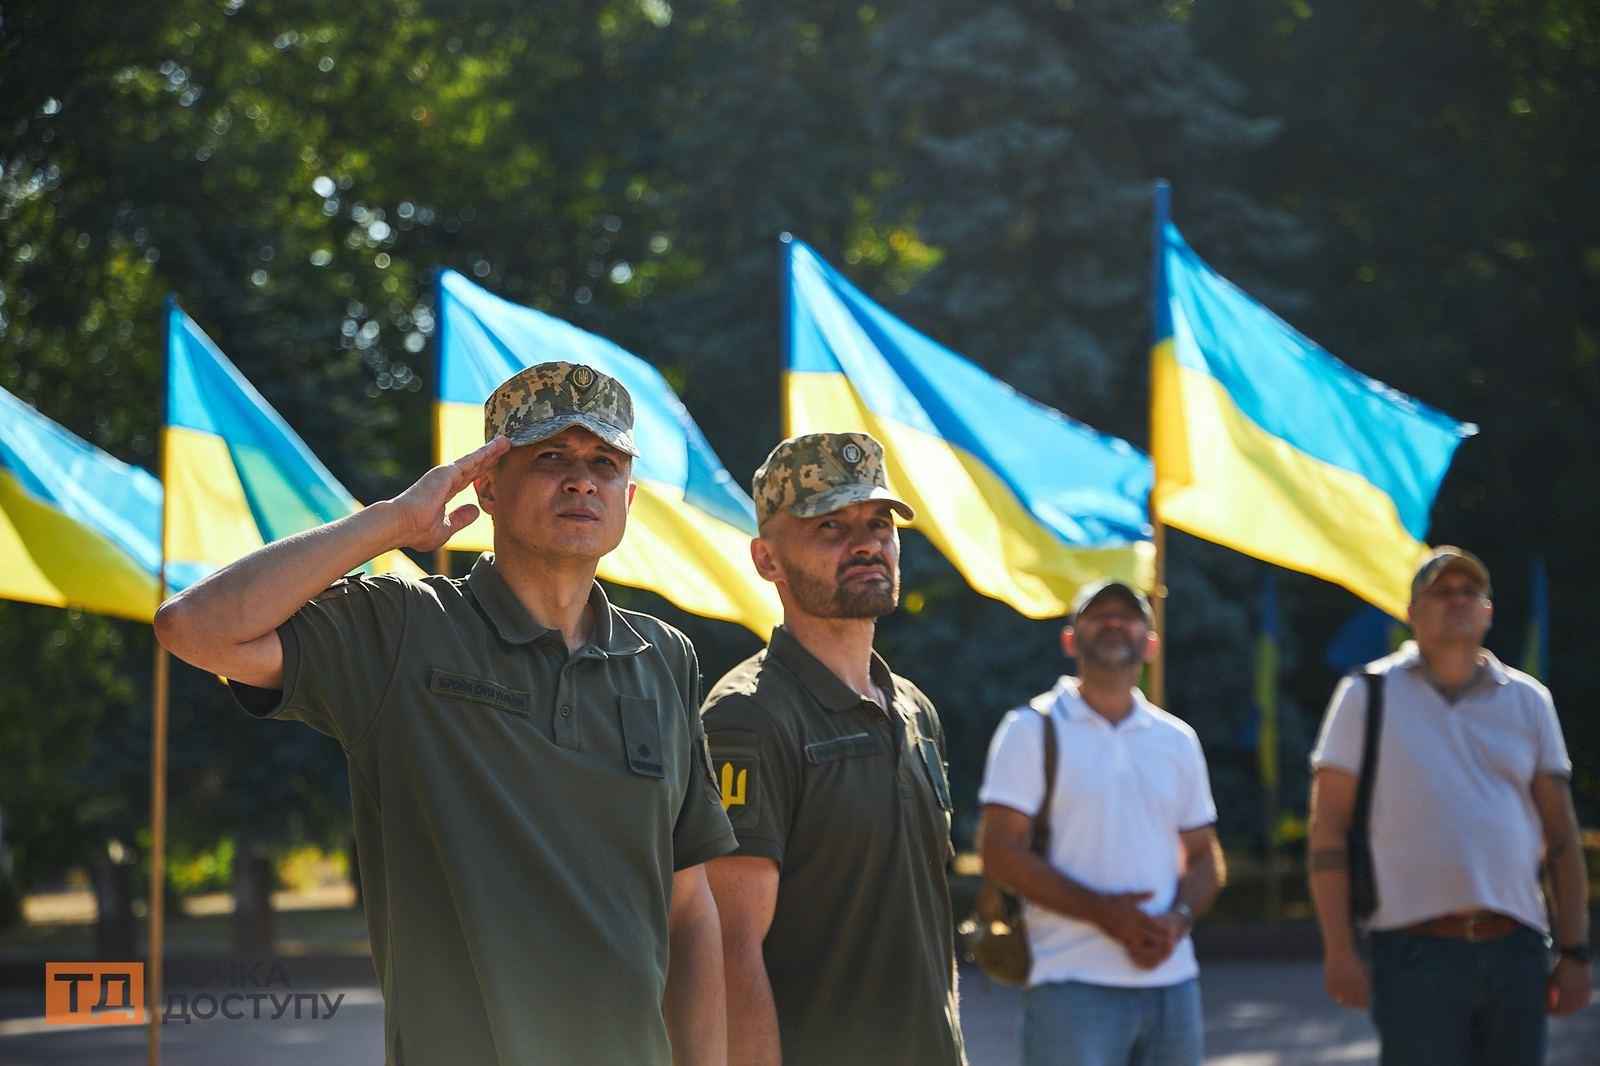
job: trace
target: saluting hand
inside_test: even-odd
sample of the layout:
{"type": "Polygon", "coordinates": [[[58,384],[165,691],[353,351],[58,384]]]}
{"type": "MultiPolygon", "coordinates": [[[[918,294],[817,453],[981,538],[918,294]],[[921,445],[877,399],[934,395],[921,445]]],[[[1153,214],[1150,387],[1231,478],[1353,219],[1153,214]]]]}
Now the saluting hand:
{"type": "Polygon", "coordinates": [[[450,500],[490,469],[511,447],[509,439],[502,435],[455,461],[431,469],[406,490],[387,502],[397,524],[398,546],[425,552],[441,547],[449,538],[478,517],[479,509],[475,504],[463,504],[446,514],[445,509],[450,500]]]}

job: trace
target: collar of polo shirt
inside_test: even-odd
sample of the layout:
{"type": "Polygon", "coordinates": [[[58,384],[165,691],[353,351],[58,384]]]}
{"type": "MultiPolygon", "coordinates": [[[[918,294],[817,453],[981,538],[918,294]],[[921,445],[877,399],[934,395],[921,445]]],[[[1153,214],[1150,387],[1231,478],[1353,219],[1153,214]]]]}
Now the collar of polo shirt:
{"type": "MultiPolygon", "coordinates": [[[[830,712],[838,713],[857,707],[863,702],[876,703],[850,687],[807,650],[793,635],[780,625],[774,629],[769,644],[769,653],[791,672],[812,697],[830,712]]],[[[874,650],[869,668],[872,678],[892,707],[896,697],[891,671],[884,660],[874,650]]]]}
{"type": "Polygon", "coordinates": [[[1134,706],[1130,714],[1115,725],[1104,718],[1084,701],[1079,692],[1079,678],[1063,674],[1050,694],[1054,708],[1063,712],[1072,720],[1092,719],[1111,729],[1118,731],[1140,729],[1152,726],[1155,720],[1149,709],[1149,705],[1142,692],[1136,688],[1133,693],[1134,706]]]}
{"type": "MultiPolygon", "coordinates": [[[[1484,647],[1480,652],[1482,658],[1478,672],[1462,692],[1463,696],[1480,685],[1486,676],[1497,685],[1507,685],[1511,680],[1505,667],[1491,651],[1484,647]]],[[[1404,642],[1398,650],[1396,664],[1404,669],[1422,672],[1432,683],[1436,681],[1421,654],[1417,644],[1414,640],[1404,642]]],[[[1437,684],[1431,684],[1433,688],[1438,688],[1437,684]]]]}
{"type": "MultiPolygon", "coordinates": [[[[493,552],[481,553],[471,570],[468,586],[503,641],[515,644],[526,644],[552,633],[560,637],[559,631],[541,626],[531,617],[495,567],[493,552]]],[[[603,656],[622,656],[638,654],[651,646],[613,607],[597,580],[592,587],[588,603],[594,609],[594,630],[582,651],[591,649],[603,656]]]]}

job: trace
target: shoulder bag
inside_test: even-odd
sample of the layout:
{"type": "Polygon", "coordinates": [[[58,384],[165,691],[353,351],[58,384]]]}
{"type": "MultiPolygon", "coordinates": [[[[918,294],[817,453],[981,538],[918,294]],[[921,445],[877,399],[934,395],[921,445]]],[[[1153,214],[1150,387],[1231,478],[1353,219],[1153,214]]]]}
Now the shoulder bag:
{"type": "Polygon", "coordinates": [[[1347,832],[1347,848],[1350,889],[1350,914],[1355,921],[1364,921],[1376,911],[1378,905],[1373,858],[1369,833],[1372,796],[1377,766],[1379,737],[1381,733],[1384,704],[1384,678],[1382,674],[1362,672],[1368,694],[1362,761],[1351,822],[1347,832]]]}
{"type": "MultiPolygon", "coordinates": [[[[1032,964],[1021,901],[998,882],[986,876],[976,896],[973,913],[959,928],[968,955],[988,977],[1001,984],[1021,986],[1026,984],[1032,964]]],[[[1047,703],[1043,708],[1036,708],[1043,718],[1044,734],[1044,797],[1040,808],[1033,820],[1031,851],[1041,856],[1047,856],[1050,837],[1049,817],[1054,787],[1058,754],[1054,721],[1047,703]]]]}

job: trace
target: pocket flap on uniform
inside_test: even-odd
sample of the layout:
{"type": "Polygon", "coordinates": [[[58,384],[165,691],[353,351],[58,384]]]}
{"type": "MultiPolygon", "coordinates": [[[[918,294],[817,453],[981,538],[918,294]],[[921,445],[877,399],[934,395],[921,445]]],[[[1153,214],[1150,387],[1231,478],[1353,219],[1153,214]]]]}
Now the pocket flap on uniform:
{"type": "Polygon", "coordinates": [[[806,759],[813,766],[836,760],[883,753],[885,749],[881,739],[865,732],[808,743],[804,749],[806,759]]]}
{"type": "Polygon", "coordinates": [[[660,778],[665,776],[657,702],[653,699],[627,695],[618,695],[624,747],[630,771],[640,775],[660,778]]]}
{"type": "Polygon", "coordinates": [[[953,809],[945,768],[936,744],[931,738],[924,737],[919,740],[918,745],[924,768],[942,809],[947,812],[953,809]]]}

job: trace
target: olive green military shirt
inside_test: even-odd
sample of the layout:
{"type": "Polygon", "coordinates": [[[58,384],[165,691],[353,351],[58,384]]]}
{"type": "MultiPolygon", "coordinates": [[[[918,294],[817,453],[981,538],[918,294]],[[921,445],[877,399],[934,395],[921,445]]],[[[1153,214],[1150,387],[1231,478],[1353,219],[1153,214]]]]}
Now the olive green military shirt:
{"type": "Polygon", "coordinates": [[[952,915],[945,871],[953,854],[942,726],[929,699],[874,655],[870,672],[881,691],[894,694],[890,712],[857,694],[779,626],[766,649],[734,669],[713,688],[703,713],[718,781],[739,843],[738,854],[773,859],[781,869],[774,917],[763,948],[776,1008],[785,1063],[837,1066],[953,1066],[964,1061],[957,1009],[952,915]]]}
{"type": "Polygon", "coordinates": [[[234,686],[242,704],[259,716],[299,720],[338,740],[346,754],[368,929],[384,1000],[387,1059],[390,1066],[670,1064],[662,1003],[668,968],[668,921],[673,873],[730,851],[736,845],[710,774],[697,707],[699,683],[695,653],[687,638],[656,618],[614,608],[596,583],[590,599],[595,619],[591,641],[569,656],[560,632],[536,625],[485,553],[465,579],[345,578],[281,626],[285,685],[281,694],[234,686]]]}

